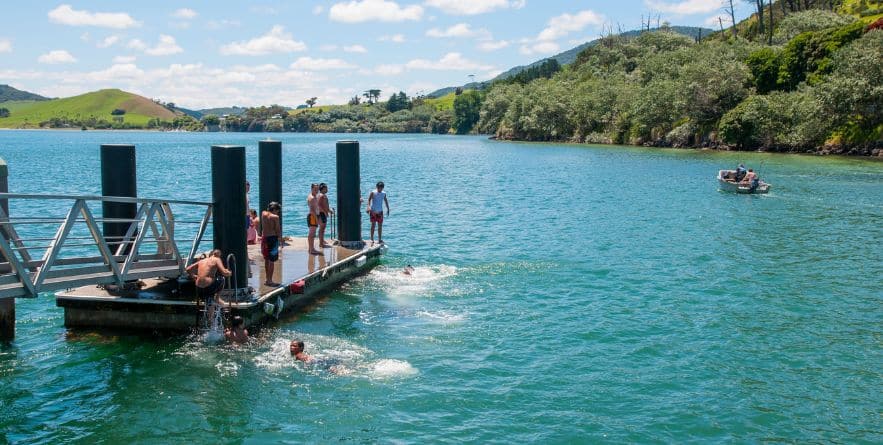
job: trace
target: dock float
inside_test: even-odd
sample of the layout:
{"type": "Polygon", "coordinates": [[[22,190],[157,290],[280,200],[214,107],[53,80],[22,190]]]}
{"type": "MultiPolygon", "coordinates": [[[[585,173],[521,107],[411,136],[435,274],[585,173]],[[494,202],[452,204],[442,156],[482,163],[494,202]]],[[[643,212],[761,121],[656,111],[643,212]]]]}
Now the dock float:
{"type": "MultiPolygon", "coordinates": [[[[342,283],[367,272],[377,264],[386,249],[385,245],[378,244],[357,250],[336,246],[323,249],[324,255],[309,255],[305,238],[287,238],[275,267],[273,281],[281,284],[275,288],[262,285],[267,279],[258,245],[248,245],[249,268],[251,272],[247,286],[255,291],[246,298],[236,297],[231,289],[222,291],[218,302],[228,318],[237,315],[243,318],[247,326],[259,325],[278,318],[283,315],[296,313],[312,305],[342,283]]],[[[143,286],[127,289],[117,289],[113,286],[84,286],[56,293],[56,305],[64,308],[64,326],[71,328],[113,328],[170,331],[184,331],[196,328],[203,318],[204,302],[196,299],[196,289],[192,281],[153,278],[143,280],[143,286]]]]}

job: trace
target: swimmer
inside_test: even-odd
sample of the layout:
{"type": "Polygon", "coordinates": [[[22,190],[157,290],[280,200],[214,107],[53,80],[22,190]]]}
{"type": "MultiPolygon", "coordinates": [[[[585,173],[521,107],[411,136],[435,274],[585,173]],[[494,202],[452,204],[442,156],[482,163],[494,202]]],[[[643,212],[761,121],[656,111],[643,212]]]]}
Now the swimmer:
{"type": "Polygon", "coordinates": [[[290,354],[297,360],[301,361],[305,363],[309,363],[313,362],[313,358],[309,355],[304,352],[304,342],[299,340],[292,340],[290,343],[290,354]]]}
{"type": "Polygon", "coordinates": [[[248,338],[248,332],[244,325],[244,319],[240,316],[234,316],[230,327],[225,331],[225,335],[226,339],[235,343],[243,343],[247,342],[248,338]]]}
{"type": "Polygon", "coordinates": [[[412,275],[415,270],[415,268],[409,264],[404,268],[403,273],[404,275],[408,275],[408,276],[412,275]]]}

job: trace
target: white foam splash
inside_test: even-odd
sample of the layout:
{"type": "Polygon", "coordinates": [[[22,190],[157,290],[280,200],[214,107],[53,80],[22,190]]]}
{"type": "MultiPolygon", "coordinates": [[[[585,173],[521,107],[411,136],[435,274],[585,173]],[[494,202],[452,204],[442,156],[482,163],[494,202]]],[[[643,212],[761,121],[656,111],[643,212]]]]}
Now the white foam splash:
{"type": "Polygon", "coordinates": [[[438,287],[441,281],[456,275],[458,271],[456,267],[446,265],[428,266],[415,267],[411,274],[405,274],[402,268],[390,267],[375,268],[368,277],[385,290],[389,298],[400,303],[407,304],[417,297],[439,292],[438,287]]]}
{"type": "Polygon", "coordinates": [[[447,324],[458,324],[466,320],[466,315],[459,313],[452,313],[448,311],[435,311],[421,310],[416,312],[416,316],[422,319],[426,319],[434,323],[447,324]]]}
{"type": "Polygon", "coordinates": [[[378,379],[385,379],[398,377],[411,376],[417,374],[417,370],[412,365],[406,361],[391,359],[382,359],[373,363],[371,367],[371,377],[378,379]]]}

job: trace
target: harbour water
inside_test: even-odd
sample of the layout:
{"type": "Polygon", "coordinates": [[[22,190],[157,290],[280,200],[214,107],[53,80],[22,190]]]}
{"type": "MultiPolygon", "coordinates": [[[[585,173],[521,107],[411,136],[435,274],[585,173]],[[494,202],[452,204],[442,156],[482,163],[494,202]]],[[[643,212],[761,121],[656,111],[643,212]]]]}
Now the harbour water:
{"type": "MultiPolygon", "coordinates": [[[[495,142],[479,137],[412,135],[357,135],[362,147],[362,182],[365,195],[378,179],[386,182],[391,208],[383,236],[391,248],[380,267],[331,294],[309,312],[265,327],[246,347],[207,343],[192,337],[154,337],[121,332],[66,331],[62,311],[49,296],[17,302],[17,339],[0,347],[0,443],[138,443],[397,442],[583,443],[590,442],[883,442],[880,392],[883,374],[883,163],[870,160],[763,154],[495,142]],[[774,186],[769,196],[736,195],[718,192],[715,174],[742,161],[774,186]],[[292,360],[287,347],[291,338],[302,338],[318,364],[305,366],[292,360]],[[411,278],[399,273],[407,263],[417,267],[411,278]]],[[[9,163],[11,192],[97,195],[100,191],[99,143],[136,143],[140,196],[211,200],[209,145],[221,143],[247,145],[248,178],[257,181],[257,134],[0,131],[0,156],[9,163]]],[[[283,141],[285,233],[304,236],[305,195],[311,182],[335,183],[334,142],[354,135],[272,134],[283,141]]]]}

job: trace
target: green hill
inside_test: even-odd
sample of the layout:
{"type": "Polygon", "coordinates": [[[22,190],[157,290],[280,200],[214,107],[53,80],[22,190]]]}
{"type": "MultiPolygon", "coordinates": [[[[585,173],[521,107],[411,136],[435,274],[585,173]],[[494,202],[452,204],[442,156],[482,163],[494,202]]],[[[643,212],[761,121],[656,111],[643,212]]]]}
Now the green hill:
{"type": "Polygon", "coordinates": [[[11,101],[43,101],[50,99],[33,93],[20,90],[5,84],[0,84],[0,103],[11,101]]]}
{"type": "Polygon", "coordinates": [[[180,115],[147,98],[117,89],[106,89],[67,98],[42,101],[20,101],[3,103],[3,107],[10,110],[10,117],[0,118],[0,128],[35,128],[47,126],[56,127],[110,127],[112,123],[117,127],[145,127],[152,118],[164,121],[173,120],[180,115]],[[111,114],[116,110],[124,110],[124,114],[111,114]]]}

